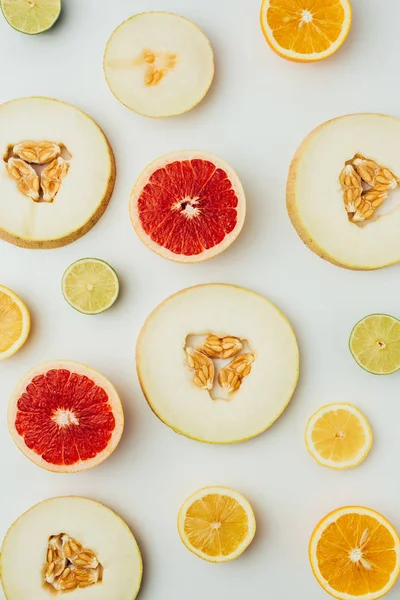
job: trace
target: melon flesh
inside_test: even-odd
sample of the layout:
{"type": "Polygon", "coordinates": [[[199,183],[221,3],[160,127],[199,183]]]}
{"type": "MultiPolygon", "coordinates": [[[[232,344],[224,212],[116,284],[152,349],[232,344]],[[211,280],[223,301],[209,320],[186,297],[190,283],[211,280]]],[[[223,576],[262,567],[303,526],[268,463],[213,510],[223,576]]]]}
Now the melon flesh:
{"type": "Polygon", "coordinates": [[[254,437],[268,428],[281,414],[289,402],[297,383],[299,368],[299,353],[294,333],[286,318],[276,307],[265,298],[251,291],[225,284],[211,284],[188,288],[168,298],[151,313],[141,331],[137,346],[137,369],[143,392],[151,408],[161,420],[177,432],[199,441],[214,443],[233,443],[254,437]],[[205,390],[193,385],[193,374],[185,363],[185,346],[189,336],[206,336],[211,333],[220,337],[235,336],[245,341],[254,353],[255,357],[251,372],[244,380],[239,390],[228,400],[217,395],[213,397],[205,390]]]}
{"type": "Polygon", "coordinates": [[[0,105],[0,237],[19,246],[34,248],[52,248],[68,244],[84,234],[96,223],[106,208],[112,193],[115,179],[115,166],[112,151],[105,136],[98,126],[90,117],[73,106],[60,101],[47,98],[34,97],[19,99],[0,105]],[[15,180],[7,173],[5,158],[10,147],[27,140],[36,141],[49,141],[64,145],[69,155],[69,169],[53,202],[35,202],[19,190],[15,180]]]}
{"type": "Polygon", "coordinates": [[[214,73],[213,51],[207,38],[195,24],[179,15],[163,12],[149,12],[136,15],[122,23],[113,33],[107,45],[104,58],[104,71],[109,87],[118,100],[131,109],[145,116],[154,117],[164,117],[180,114],[192,108],[202,100],[211,85],[214,73]]]}
{"type": "Polygon", "coordinates": [[[47,500],[35,506],[22,515],[10,528],[4,540],[1,551],[1,582],[7,600],[47,600],[51,597],[88,600],[134,600],[139,590],[142,576],[142,561],[138,546],[128,526],[112,511],[100,503],[85,498],[75,497],[60,497],[47,500]],[[60,533],[66,533],[94,552],[103,567],[102,581],[90,586],[66,592],[59,592],[55,597],[49,588],[43,585],[43,575],[49,538],[60,533]]]}
{"type": "Polygon", "coordinates": [[[334,119],[325,123],[312,132],[299,147],[291,165],[287,187],[287,202],[289,215],[300,237],[314,252],[327,260],[344,267],[355,269],[374,269],[386,266],[400,261],[400,205],[385,211],[385,203],[390,202],[390,196],[376,212],[376,217],[370,221],[366,221],[360,226],[350,221],[345,209],[339,176],[346,162],[358,154],[370,158],[391,170],[398,176],[400,175],[400,119],[378,114],[355,114],[334,119]]]}

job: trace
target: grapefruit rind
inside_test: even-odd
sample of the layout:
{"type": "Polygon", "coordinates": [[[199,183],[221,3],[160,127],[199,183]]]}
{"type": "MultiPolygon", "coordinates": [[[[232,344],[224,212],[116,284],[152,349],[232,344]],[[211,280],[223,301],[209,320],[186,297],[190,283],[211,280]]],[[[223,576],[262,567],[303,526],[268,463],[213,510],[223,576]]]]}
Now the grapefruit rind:
{"type": "Polygon", "coordinates": [[[42,575],[48,540],[53,535],[65,532],[79,540],[89,547],[95,548],[104,569],[102,582],[96,586],[70,591],[66,595],[72,600],[85,596],[99,600],[106,600],[117,597],[121,600],[135,600],[141,585],[143,569],[142,557],[137,543],[127,524],[113,511],[99,502],[85,498],[72,496],[48,499],[32,507],[18,518],[9,529],[4,539],[1,550],[2,575],[1,580],[6,600],[45,600],[50,597],[49,590],[42,585],[42,575]],[[20,564],[24,564],[24,577],[21,577],[20,564]]]}
{"type": "Polygon", "coordinates": [[[256,519],[252,508],[248,500],[240,493],[230,488],[222,486],[210,486],[199,490],[187,498],[181,507],[178,514],[178,531],[181,541],[190,552],[200,558],[208,562],[215,563],[223,563],[232,561],[242,555],[252,542],[256,533],[256,519]],[[193,503],[202,499],[205,495],[213,494],[227,496],[235,500],[245,511],[248,521],[248,533],[246,537],[243,541],[233,553],[229,555],[211,556],[196,548],[191,544],[185,532],[185,522],[187,511],[193,503]]]}
{"type": "Polygon", "coordinates": [[[121,402],[117,392],[109,380],[92,368],[76,362],[64,360],[56,360],[38,365],[26,374],[18,383],[11,396],[8,407],[8,425],[11,436],[18,449],[32,462],[45,470],[62,473],[73,473],[83,471],[94,467],[100,464],[109,457],[119,444],[124,429],[124,416],[121,402]],[[26,446],[24,439],[16,430],[15,423],[18,410],[17,403],[27,386],[35,376],[44,374],[53,369],[66,369],[70,371],[87,377],[106,392],[115,420],[115,424],[111,438],[103,451],[99,453],[93,458],[78,461],[70,465],[57,465],[47,462],[37,453],[26,446]]]}
{"type": "Polygon", "coordinates": [[[266,431],[282,414],[293,396],[299,377],[299,350],[294,332],[288,320],[279,309],[264,297],[250,290],[227,284],[203,284],[182,290],[166,299],[149,315],[139,335],[136,351],[136,362],[139,381],[145,398],[154,414],[166,425],[177,433],[199,442],[211,444],[233,444],[251,439],[266,431]],[[248,341],[256,356],[251,375],[236,394],[234,401],[214,400],[201,389],[194,387],[183,357],[183,349],[186,337],[191,334],[211,333],[224,335],[231,334],[248,341]],[[263,389],[269,389],[268,398],[262,393],[263,389]],[[273,325],[269,329],[266,324],[270,318],[273,325]],[[247,325],[250,321],[252,330],[250,334],[247,325]],[[277,385],[276,395],[271,391],[277,385]],[[265,324],[259,317],[264,316],[265,324]]]}
{"type": "Polygon", "coordinates": [[[213,258],[228,248],[238,237],[243,227],[246,213],[246,199],[244,189],[238,176],[229,164],[213,154],[202,151],[182,151],[168,154],[157,159],[148,165],[142,172],[135,183],[130,197],[130,215],[132,224],[138,236],[145,245],[158,255],[169,260],[182,263],[197,263],[213,258]],[[236,225],[232,232],[226,234],[222,242],[198,254],[193,255],[177,254],[157,243],[153,242],[142,226],[138,209],[138,201],[143,190],[149,181],[154,172],[176,161],[194,160],[198,159],[211,162],[227,174],[238,200],[236,225]]]}
{"type": "Polygon", "coordinates": [[[0,360],[6,359],[14,355],[25,343],[29,335],[30,331],[31,321],[29,309],[26,305],[13,291],[6,287],[0,285],[0,293],[3,293],[10,297],[13,303],[15,303],[19,309],[21,313],[22,321],[22,329],[20,337],[15,341],[13,345],[6,350],[0,353],[0,360]]]}

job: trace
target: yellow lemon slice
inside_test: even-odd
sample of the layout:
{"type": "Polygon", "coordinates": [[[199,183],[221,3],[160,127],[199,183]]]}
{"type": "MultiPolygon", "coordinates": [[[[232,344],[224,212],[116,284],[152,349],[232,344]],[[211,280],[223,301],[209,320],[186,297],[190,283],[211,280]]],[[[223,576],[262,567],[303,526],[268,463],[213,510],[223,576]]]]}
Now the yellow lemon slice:
{"type": "Polygon", "coordinates": [[[317,411],[308,421],[305,434],[305,440],[307,448],[316,461],[321,465],[335,469],[345,469],[357,466],[365,459],[372,445],[373,437],[369,423],[362,413],[354,406],[346,403],[337,403],[324,406],[317,411]]]}
{"type": "Polygon", "coordinates": [[[180,510],[178,518],[178,530],[183,543],[189,550],[199,557],[207,561],[216,563],[227,562],[240,556],[253,540],[256,529],[256,523],[253,511],[249,503],[244,496],[233,490],[223,487],[207,487],[196,492],[186,500],[180,510]]]}
{"type": "Polygon", "coordinates": [[[368,508],[358,507],[345,507],[334,511],[323,518],[314,531],[310,540],[309,553],[312,570],[317,580],[326,592],[340,600],[375,600],[385,595],[393,586],[399,574],[400,566],[400,540],[394,528],[382,515],[368,508]]]}
{"type": "Polygon", "coordinates": [[[261,10],[261,25],[267,42],[276,53],[287,59],[299,62],[310,62],[320,60],[328,57],[338,50],[345,40],[350,30],[352,15],[351,5],[348,0],[263,0],[261,10]]]}
{"type": "Polygon", "coordinates": [[[380,314],[373,314],[367,316],[356,324],[351,333],[349,343],[349,347],[353,357],[359,365],[371,374],[375,374],[384,375],[393,373],[400,368],[400,321],[392,316],[380,314]]]}
{"type": "Polygon", "coordinates": [[[17,295],[12,291],[4,286],[0,286],[0,360],[8,358],[17,352],[25,342],[29,334],[30,328],[30,315],[27,307],[17,295]]]}

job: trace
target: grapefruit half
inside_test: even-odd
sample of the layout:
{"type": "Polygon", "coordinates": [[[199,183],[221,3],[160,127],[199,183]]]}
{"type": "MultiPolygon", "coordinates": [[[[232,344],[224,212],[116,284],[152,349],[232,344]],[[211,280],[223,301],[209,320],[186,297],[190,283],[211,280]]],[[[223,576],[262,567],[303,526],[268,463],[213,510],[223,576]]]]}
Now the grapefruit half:
{"type": "Polygon", "coordinates": [[[225,250],[237,238],[244,224],[246,205],[244,190],[238,176],[228,164],[219,158],[209,153],[196,151],[187,151],[168,154],[154,161],[142,173],[135,184],[131,195],[130,212],[132,223],[140,239],[152,250],[165,258],[178,262],[189,263],[200,262],[211,258],[225,250]]]}
{"type": "Polygon", "coordinates": [[[26,374],[17,385],[13,392],[9,402],[8,417],[9,428],[14,441],[23,454],[37,465],[47,470],[61,473],[82,471],[98,465],[106,459],[116,448],[122,435],[124,419],[120,399],[113,385],[102,375],[90,367],[70,361],[53,361],[39,365],[26,374]]]}

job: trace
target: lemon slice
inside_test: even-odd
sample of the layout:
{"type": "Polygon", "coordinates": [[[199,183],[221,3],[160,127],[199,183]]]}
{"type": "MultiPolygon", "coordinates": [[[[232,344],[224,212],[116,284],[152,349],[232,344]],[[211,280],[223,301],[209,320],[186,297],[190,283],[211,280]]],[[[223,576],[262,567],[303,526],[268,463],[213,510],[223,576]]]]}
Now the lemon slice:
{"type": "Polygon", "coordinates": [[[380,314],[373,314],[365,317],[355,325],[351,333],[349,343],[350,350],[357,363],[364,369],[370,373],[380,375],[392,374],[400,368],[400,321],[392,316],[380,314]]]}
{"type": "Polygon", "coordinates": [[[111,307],[117,299],[119,292],[119,281],[116,273],[112,267],[107,263],[99,259],[91,258],[83,258],[70,265],[63,275],[62,284],[62,289],[64,297],[71,306],[78,311],[85,314],[97,314],[103,312],[111,307]]]}
{"type": "Polygon", "coordinates": [[[385,595],[393,586],[397,579],[400,569],[400,540],[394,528],[382,515],[368,508],[358,507],[345,507],[334,511],[321,520],[312,535],[309,547],[309,556],[312,569],[317,580],[325,591],[340,600],[375,600],[385,595]]]}
{"type": "Polygon", "coordinates": [[[345,469],[357,466],[365,459],[372,445],[373,438],[370,426],[366,418],[355,406],[344,403],[337,403],[324,406],[317,411],[309,420],[306,429],[305,436],[306,446],[310,453],[319,464],[335,469],[345,469]]]}
{"type": "Polygon", "coordinates": [[[29,334],[30,328],[30,315],[27,307],[17,295],[12,291],[4,286],[0,286],[0,360],[8,358],[17,352],[24,344],[29,334]]]}
{"type": "Polygon", "coordinates": [[[61,11],[61,0],[0,0],[0,5],[3,13],[7,21],[13,28],[22,33],[32,35],[42,33],[50,29],[58,19],[61,11]]]}
{"type": "Polygon", "coordinates": [[[207,487],[198,491],[188,498],[180,509],[178,519],[178,530],[183,543],[194,554],[207,561],[216,563],[227,562],[240,556],[253,540],[256,529],[256,523],[253,511],[247,499],[236,491],[223,487],[207,487]]]}

